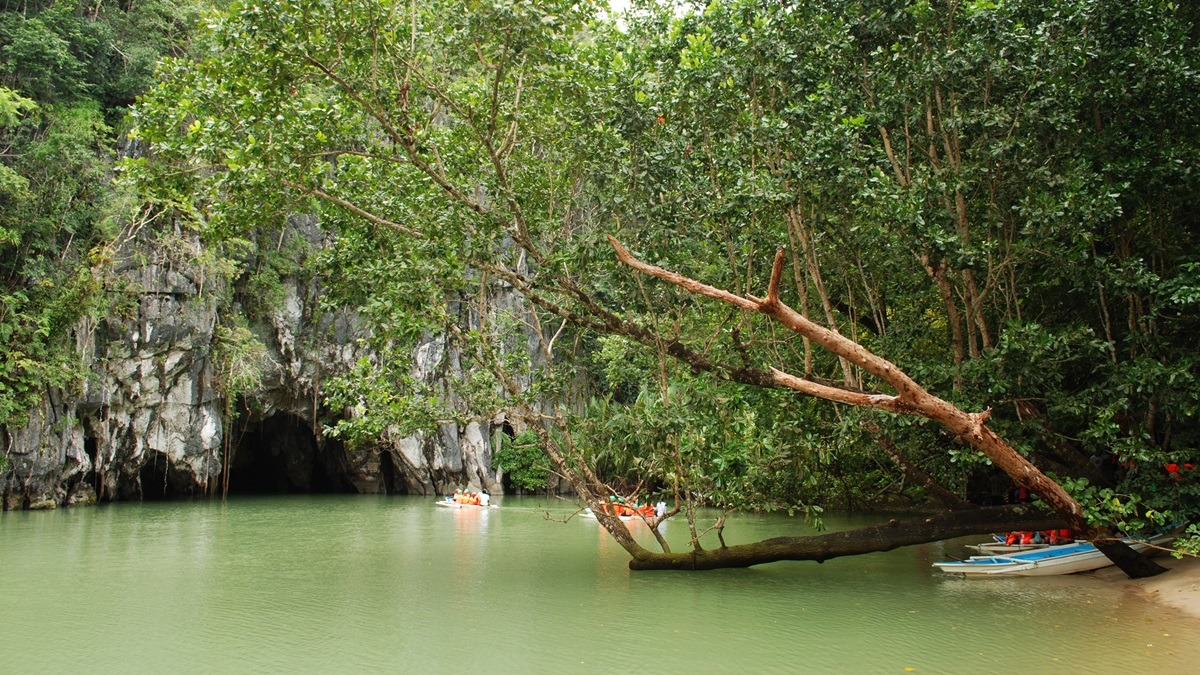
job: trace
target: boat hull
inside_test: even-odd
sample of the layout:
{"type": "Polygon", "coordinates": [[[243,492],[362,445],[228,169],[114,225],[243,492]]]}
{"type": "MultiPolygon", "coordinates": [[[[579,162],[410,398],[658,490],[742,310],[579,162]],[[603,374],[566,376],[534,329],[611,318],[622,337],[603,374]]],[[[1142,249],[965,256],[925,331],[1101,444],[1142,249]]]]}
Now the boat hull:
{"type": "MultiPolygon", "coordinates": [[[[945,572],[980,578],[1018,576],[1050,576],[1090,571],[1110,566],[1112,562],[1092,544],[1085,542],[1074,544],[1003,555],[974,556],[964,561],[934,563],[934,566],[945,572]]],[[[1175,534],[1154,537],[1148,541],[1125,540],[1130,547],[1140,552],[1171,543],[1175,538],[1175,534]]]]}
{"type": "MultiPolygon", "coordinates": [[[[643,520],[643,517],[638,515],[618,515],[617,517],[624,522],[637,521],[643,520]]],[[[593,511],[589,508],[580,513],[581,517],[590,519],[597,520],[597,517],[593,511]]]]}
{"type": "Polygon", "coordinates": [[[434,505],[448,508],[471,509],[481,509],[498,508],[498,506],[489,504],[488,506],[469,504],[462,504],[454,502],[450,500],[437,500],[434,505]]]}
{"type": "Polygon", "coordinates": [[[1009,545],[996,543],[998,544],[989,544],[969,545],[965,547],[982,555],[1001,555],[1048,548],[1048,544],[1019,544],[1009,545]]]}

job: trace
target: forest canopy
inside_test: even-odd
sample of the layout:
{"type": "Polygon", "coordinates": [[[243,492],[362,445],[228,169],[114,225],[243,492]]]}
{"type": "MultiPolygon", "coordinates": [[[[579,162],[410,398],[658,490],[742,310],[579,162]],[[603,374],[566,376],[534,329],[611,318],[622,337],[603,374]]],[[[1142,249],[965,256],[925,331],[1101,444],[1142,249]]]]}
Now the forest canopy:
{"type": "Polygon", "coordinates": [[[136,97],[153,85],[159,57],[185,55],[189,30],[208,3],[153,0],[143,2],[5,2],[0,13],[0,321],[0,425],[18,427],[51,387],[77,388],[86,376],[77,351],[70,348],[69,330],[85,317],[121,312],[121,298],[106,291],[103,268],[110,261],[112,245],[138,216],[138,199],[113,185],[113,165],[123,147],[128,111],[136,97]]]}
{"type": "MultiPolygon", "coordinates": [[[[741,295],[764,295],[777,248],[786,251],[780,298],[802,315],[880,355],[962,411],[989,411],[986,423],[1018,453],[1067,488],[1094,525],[1133,532],[1191,521],[1200,507],[1200,484],[1187,471],[1198,455],[1196,341],[1200,304],[1196,157],[1200,148],[1200,16],[1190,5],[1154,0],[919,2],[888,0],[636,2],[619,23],[607,17],[603,4],[554,0],[465,2],[252,0],[211,15],[190,51],[166,58],[135,112],[136,137],[150,152],[123,163],[124,184],[231,256],[252,231],[296,213],[318,213],[334,244],[309,264],[326,286],[328,302],[356,307],[371,325],[380,360],[328,384],[331,408],[359,408],[330,433],[365,444],[390,429],[419,429],[444,418],[505,414],[541,431],[556,468],[630,490],[639,486],[690,505],[810,510],[880,503],[996,503],[1014,486],[985,456],[930,420],[832,404],[777,386],[771,368],[850,391],[894,395],[892,385],[761,316],[725,307],[640,276],[619,263],[606,237],[613,236],[648,263],[741,295]],[[453,405],[409,378],[409,353],[430,331],[449,334],[471,359],[453,405]],[[496,307],[499,288],[519,290],[524,305],[496,307]]],[[[3,111],[88,96],[119,102],[132,90],[101,67],[6,74],[3,111]]],[[[92,105],[78,109],[99,131],[116,122],[92,105]]],[[[74,52],[29,51],[30,63],[74,52]]],[[[32,39],[11,37],[2,49],[15,52],[32,39]]]]}

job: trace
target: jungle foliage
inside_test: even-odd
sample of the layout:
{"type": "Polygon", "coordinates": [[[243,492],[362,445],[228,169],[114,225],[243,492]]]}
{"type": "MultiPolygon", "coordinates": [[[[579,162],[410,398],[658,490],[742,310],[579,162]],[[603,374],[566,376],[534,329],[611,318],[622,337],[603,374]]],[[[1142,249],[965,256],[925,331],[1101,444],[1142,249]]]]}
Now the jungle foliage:
{"type": "Polygon", "coordinates": [[[6,2],[0,10],[0,354],[0,426],[18,427],[51,387],[76,387],[86,375],[68,333],[82,317],[122,312],[128,298],[106,292],[114,243],[138,216],[139,200],[113,186],[113,166],[121,149],[127,111],[137,95],[152,86],[157,59],[167,54],[182,55],[187,49],[187,30],[207,3],[151,1],[135,2],[6,2]]]}
{"type": "Polygon", "coordinates": [[[928,421],[830,405],[771,388],[769,366],[854,389],[877,390],[879,381],[770,323],[638,277],[617,264],[604,236],[613,234],[649,262],[739,294],[763,294],[774,250],[786,248],[789,279],[780,293],[789,305],[898,365],[963,410],[992,410],[989,424],[1023,454],[1070,486],[1095,523],[1133,530],[1192,520],[1200,507],[1196,475],[1163,470],[1197,460],[1198,197],[1200,15],[1191,5],[1153,0],[809,1],[722,0],[685,6],[640,1],[619,27],[590,4],[559,0],[460,2],[252,0],[214,17],[194,57],[169,59],[138,112],[139,133],[154,153],[128,163],[129,175],[165,203],[184,204],[212,241],[228,239],[281,214],[314,211],[337,237],[322,270],[335,297],[357,304],[374,325],[382,361],[358,392],[363,414],[346,432],[523,408],[530,423],[563,422],[542,437],[605,476],[728,507],[806,508],[838,498],[878,503],[881,494],[922,498],[913,468],[964,499],[1003,499],[1007,486],[983,458],[928,421]],[[412,347],[428,332],[446,332],[473,361],[455,398],[422,390],[405,377],[412,347]],[[520,290],[524,305],[493,313],[503,288],[520,290]]]}

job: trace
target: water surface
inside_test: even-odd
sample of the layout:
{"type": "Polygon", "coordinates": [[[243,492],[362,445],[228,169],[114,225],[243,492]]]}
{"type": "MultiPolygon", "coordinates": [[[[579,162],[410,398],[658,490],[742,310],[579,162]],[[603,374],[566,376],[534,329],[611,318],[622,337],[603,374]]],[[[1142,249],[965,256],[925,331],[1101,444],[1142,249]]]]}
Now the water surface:
{"type": "MultiPolygon", "coordinates": [[[[963,553],[964,540],[816,563],[779,563],[747,569],[696,573],[628,571],[626,554],[591,520],[548,521],[570,515],[571,505],[557,500],[506,497],[492,511],[438,509],[428,497],[315,496],[111,505],[50,512],[0,513],[0,663],[4,672],[603,672],[915,672],[919,673],[1188,672],[1200,656],[1200,622],[1085,576],[1032,579],[966,580],[933,571],[930,563],[963,553]]],[[[725,536],[729,543],[810,531],[798,517],[746,515],[731,518],[725,536]]],[[[682,548],[687,526],[667,524],[669,539],[682,548]]],[[[835,530],[869,522],[860,518],[830,520],[835,530]]]]}

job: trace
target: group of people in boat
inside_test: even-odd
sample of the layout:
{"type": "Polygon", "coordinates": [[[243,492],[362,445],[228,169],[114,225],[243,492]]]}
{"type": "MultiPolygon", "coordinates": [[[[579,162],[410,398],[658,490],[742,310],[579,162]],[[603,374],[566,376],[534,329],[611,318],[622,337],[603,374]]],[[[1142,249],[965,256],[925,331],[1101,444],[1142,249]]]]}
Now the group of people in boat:
{"type": "Polygon", "coordinates": [[[1053,545],[1068,544],[1074,541],[1073,532],[1069,529],[1059,529],[1057,530],[1035,531],[1014,531],[1006,534],[1004,544],[1009,546],[1016,545],[1043,544],[1053,545]]]}
{"type": "Polygon", "coordinates": [[[486,492],[479,493],[461,489],[457,489],[453,495],[448,497],[448,500],[460,505],[489,506],[490,500],[490,495],[486,492]]]}
{"type": "Polygon", "coordinates": [[[623,497],[610,495],[608,499],[601,507],[604,512],[620,516],[640,516],[648,519],[658,517],[665,511],[665,502],[658,505],[648,504],[640,505],[635,502],[630,503],[623,497]]]}

